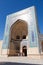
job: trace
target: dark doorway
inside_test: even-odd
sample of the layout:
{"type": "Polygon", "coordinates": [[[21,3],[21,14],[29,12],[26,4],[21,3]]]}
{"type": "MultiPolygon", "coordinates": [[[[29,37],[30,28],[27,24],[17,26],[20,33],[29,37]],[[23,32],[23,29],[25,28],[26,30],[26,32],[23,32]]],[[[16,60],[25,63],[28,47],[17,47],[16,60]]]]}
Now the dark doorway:
{"type": "Polygon", "coordinates": [[[25,46],[23,46],[22,50],[22,54],[23,56],[27,56],[27,47],[25,46]]]}

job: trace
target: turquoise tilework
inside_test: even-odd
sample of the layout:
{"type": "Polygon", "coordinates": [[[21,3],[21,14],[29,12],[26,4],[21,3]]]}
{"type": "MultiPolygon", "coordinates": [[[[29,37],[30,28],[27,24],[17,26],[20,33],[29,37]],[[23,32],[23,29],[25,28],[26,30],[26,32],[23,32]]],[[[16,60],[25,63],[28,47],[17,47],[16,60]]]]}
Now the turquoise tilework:
{"type": "Polygon", "coordinates": [[[9,34],[10,30],[9,21],[8,23],[9,19],[7,19],[5,29],[4,37],[3,42],[2,49],[7,49],[9,44],[9,36],[10,32],[9,34]]]}

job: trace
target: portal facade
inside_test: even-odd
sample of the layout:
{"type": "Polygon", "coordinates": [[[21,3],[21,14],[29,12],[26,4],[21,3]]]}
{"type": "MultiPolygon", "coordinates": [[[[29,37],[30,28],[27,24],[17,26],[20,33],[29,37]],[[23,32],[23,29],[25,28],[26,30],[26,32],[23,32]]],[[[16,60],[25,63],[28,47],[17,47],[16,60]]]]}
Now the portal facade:
{"type": "MultiPolygon", "coordinates": [[[[28,24],[23,20],[19,19],[14,23],[13,23],[10,29],[10,44],[9,51],[9,55],[15,55],[13,56],[18,55],[16,56],[21,55],[21,44],[24,39],[25,39],[25,42],[28,34],[28,24]]],[[[25,43],[24,42],[24,44],[25,44],[25,43]]],[[[23,52],[22,53],[23,55],[23,52]]]]}
{"type": "Polygon", "coordinates": [[[6,19],[5,33],[4,32],[3,45],[2,45],[2,55],[6,55],[6,56],[29,56],[29,55],[40,55],[42,53],[43,54],[43,41],[42,41],[43,40],[43,38],[41,39],[39,33],[38,25],[37,25],[37,18],[36,17],[38,17],[36,15],[35,7],[33,6],[29,8],[22,10],[16,13],[14,13],[7,16],[7,19],[6,19]],[[42,41],[42,44],[41,41],[42,41]],[[41,40],[41,41],[40,40],[41,40]],[[42,45],[42,46],[41,46],[42,45]],[[41,50],[42,49],[42,50],[41,50]]]}

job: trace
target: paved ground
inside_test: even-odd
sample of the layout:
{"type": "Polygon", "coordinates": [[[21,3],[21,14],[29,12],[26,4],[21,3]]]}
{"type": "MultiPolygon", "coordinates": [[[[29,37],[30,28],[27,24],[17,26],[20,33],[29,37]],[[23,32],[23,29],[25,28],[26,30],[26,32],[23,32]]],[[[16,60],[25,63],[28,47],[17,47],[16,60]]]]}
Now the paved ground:
{"type": "Polygon", "coordinates": [[[0,63],[0,65],[43,65],[41,64],[30,64],[20,63],[8,62],[2,62],[4,63],[0,63]]]}
{"type": "Polygon", "coordinates": [[[43,59],[30,59],[27,57],[7,57],[9,58],[5,57],[0,57],[0,65],[11,65],[9,64],[14,65],[39,65],[37,64],[41,65],[42,64],[43,65],[43,59]],[[5,63],[2,62],[7,62],[5,63]]]}

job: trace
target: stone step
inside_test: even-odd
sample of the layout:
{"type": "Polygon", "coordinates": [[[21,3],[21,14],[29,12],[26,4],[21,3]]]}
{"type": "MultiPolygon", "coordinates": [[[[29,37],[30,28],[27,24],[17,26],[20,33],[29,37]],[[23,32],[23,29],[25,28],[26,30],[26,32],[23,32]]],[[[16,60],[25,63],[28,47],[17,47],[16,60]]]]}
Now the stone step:
{"type": "Polygon", "coordinates": [[[14,57],[2,57],[1,55],[0,60],[0,62],[12,62],[21,63],[25,63],[30,64],[28,63],[35,64],[43,64],[43,59],[29,59],[29,57],[21,57],[23,56],[16,57],[12,56],[14,57]]]}

